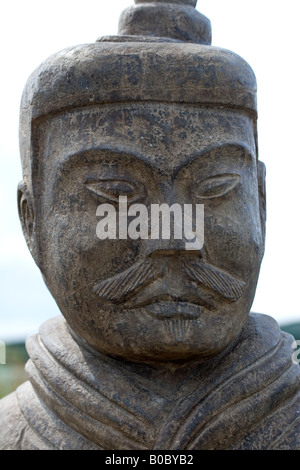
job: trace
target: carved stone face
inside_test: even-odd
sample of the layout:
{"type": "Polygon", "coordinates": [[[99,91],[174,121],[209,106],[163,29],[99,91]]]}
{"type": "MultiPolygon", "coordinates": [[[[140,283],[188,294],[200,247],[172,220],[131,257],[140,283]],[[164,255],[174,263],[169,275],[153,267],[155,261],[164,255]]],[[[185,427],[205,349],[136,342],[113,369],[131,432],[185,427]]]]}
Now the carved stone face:
{"type": "Polygon", "coordinates": [[[47,119],[39,128],[39,165],[33,189],[40,195],[36,202],[36,225],[40,266],[47,284],[72,330],[99,351],[132,360],[182,360],[213,355],[224,349],[241,331],[253,301],[263,250],[263,233],[261,225],[255,141],[252,121],[247,115],[238,111],[173,104],[131,103],[93,107],[64,113],[47,119]],[[118,239],[99,240],[96,235],[97,207],[105,202],[116,206],[117,197],[127,195],[129,205],[138,202],[149,208],[151,204],[205,204],[204,246],[201,251],[186,251],[184,240],[118,239]]]}

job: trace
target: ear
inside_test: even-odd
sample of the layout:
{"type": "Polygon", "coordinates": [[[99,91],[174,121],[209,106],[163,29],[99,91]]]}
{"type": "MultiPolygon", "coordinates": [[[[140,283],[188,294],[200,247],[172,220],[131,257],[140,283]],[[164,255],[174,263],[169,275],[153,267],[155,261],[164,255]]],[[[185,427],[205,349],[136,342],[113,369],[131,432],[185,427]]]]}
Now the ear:
{"type": "Polygon", "coordinates": [[[18,210],[23,232],[27,245],[32,256],[37,265],[39,266],[38,257],[37,242],[35,218],[33,202],[33,197],[26,185],[23,181],[18,184],[18,210]]]}
{"type": "Polygon", "coordinates": [[[264,243],[265,243],[266,221],[266,168],[263,162],[259,161],[258,162],[258,181],[259,201],[260,215],[262,232],[263,238],[264,243]]]}

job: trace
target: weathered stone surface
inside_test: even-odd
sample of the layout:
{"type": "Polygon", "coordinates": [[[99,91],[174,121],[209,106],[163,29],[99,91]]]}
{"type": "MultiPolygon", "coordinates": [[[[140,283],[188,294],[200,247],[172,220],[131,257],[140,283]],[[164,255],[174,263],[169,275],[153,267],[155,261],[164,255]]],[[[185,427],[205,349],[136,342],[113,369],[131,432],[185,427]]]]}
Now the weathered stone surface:
{"type": "Polygon", "coordinates": [[[295,401],[299,383],[296,377],[296,365],[290,365],[290,336],[281,333],[274,320],[266,316],[250,315],[240,338],[233,348],[204,362],[194,361],[188,364],[167,367],[166,365],[123,363],[106,355],[95,354],[85,344],[71,336],[65,321],[60,318],[53,319],[42,326],[38,336],[30,339],[27,345],[31,358],[27,366],[30,382],[20,387],[15,394],[5,398],[14,402],[9,408],[15,412],[4,431],[5,441],[9,443],[12,435],[16,434],[15,425],[22,430],[18,442],[10,444],[20,449],[119,449],[199,450],[204,449],[280,449],[297,447],[297,434],[291,425],[295,418],[295,401]]]}
{"type": "Polygon", "coordinates": [[[155,37],[164,37],[182,41],[203,44],[211,45],[211,26],[210,21],[191,6],[192,2],[182,2],[178,1],[168,2],[155,1],[153,2],[135,2],[137,5],[128,8],[122,13],[119,23],[119,35],[127,35],[155,37]]]}
{"type": "Polygon", "coordinates": [[[51,57],[40,66],[28,80],[22,100],[20,141],[24,181],[19,185],[18,200],[20,217],[28,246],[64,317],[48,321],[27,344],[30,360],[26,367],[30,380],[0,403],[0,449],[300,449],[300,367],[292,362],[292,337],[281,332],[275,321],[266,316],[250,314],[264,251],[265,231],[265,167],[258,159],[256,120],[256,79],[248,64],[232,52],[210,46],[208,21],[194,10],[195,1],[177,1],[168,2],[138,2],[121,17],[119,36],[102,38],[94,44],[70,48],[51,57]],[[152,209],[156,204],[205,205],[204,244],[198,249],[187,249],[188,238],[174,237],[179,218],[177,213],[171,237],[150,237],[152,209]],[[126,196],[129,207],[147,211],[146,237],[129,237],[121,232],[123,214],[117,202],[126,196]],[[118,214],[116,237],[100,240],[96,235],[99,219],[98,209],[101,204],[118,214]]]}

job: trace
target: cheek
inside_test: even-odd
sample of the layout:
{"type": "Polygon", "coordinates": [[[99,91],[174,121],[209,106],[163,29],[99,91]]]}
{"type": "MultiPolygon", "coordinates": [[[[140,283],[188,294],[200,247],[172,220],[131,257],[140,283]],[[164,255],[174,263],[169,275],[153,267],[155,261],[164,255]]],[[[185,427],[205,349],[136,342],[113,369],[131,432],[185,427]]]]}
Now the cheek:
{"type": "Polygon", "coordinates": [[[217,213],[212,214],[206,212],[205,221],[205,240],[203,249],[203,253],[208,257],[208,261],[211,262],[217,266],[235,274],[246,275],[248,276],[256,270],[256,266],[260,264],[261,259],[262,239],[262,234],[258,212],[252,214],[248,211],[217,213]]]}
{"type": "Polygon", "coordinates": [[[99,240],[96,233],[97,220],[96,211],[90,210],[74,211],[68,214],[62,213],[53,214],[40,222],[43,229],[40,236],[40,245],[43,252],[42,257],[44,266],[43,271],[50,282],[58,286],[58,290],[64,288],[66,295],[75,290],[85,296],[91,292],[95,284],[100,280],[114,275],[125,270],[135,262],[139,254],[140,247],[138,242],[125,240],[99,240]]]}

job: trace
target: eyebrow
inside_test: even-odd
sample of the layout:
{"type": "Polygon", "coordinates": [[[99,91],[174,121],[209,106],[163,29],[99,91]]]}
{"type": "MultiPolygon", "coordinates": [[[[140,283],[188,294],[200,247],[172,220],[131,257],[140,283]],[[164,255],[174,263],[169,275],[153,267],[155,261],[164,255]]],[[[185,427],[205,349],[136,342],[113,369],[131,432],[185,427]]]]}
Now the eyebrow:
{"type": "MultiPolygon", "coordinates": [[[[153,164],[147,155],[137,152],[132,149],[128,149],[127,147],[119,146],[104,145],[93,148],[90,148],[67,155],[65,160],[59,165],[61,170],[68,165],[76,158],[82,156],[91,157],[92,153],[94,155],[105,153],[103,156],[108,156],[120,158],[124,156],[131,158],[144,164],[149,168],[153,170],[161,170],[161,167],[153,164]]],[[[183,168],[201,158],[210,158],[210,154],[214,151],[219,150],[225,150],[231,147],[239,150],[243,150],[245,153],[251,160],[256,159],[256,154],[250,146],[241,141],[229,141],[224,143],[212,144],[205,148],[200,152],[195,152],[191,154],[189,159],[177,167],[173,169],[175,175],[183,168]]]]}
{"type": "Polygon", "coordinates": [[[211,158],[211,153],[218,150],[224,152],[229,149],[242,150],[244,153],[247,160],[251,163],[257,159],[256,154],[251,147],[243,142],[232,141],[232,142],[228,141],[221,144],[213,144],[207,147],[202,151],[198,153],[196,152],[192,155],[188,162],[186,162],[181,165],[176,169],[175,174],[176,176],[183,169],[191,165],[201,159],[202,161],[211,158]]]}
{"type": "Polygon", "coordinates": [[[143,163],[154,169],[157,168],[149,163],[148,157],[125,147],[119,146],[102,145],[97,147],[89,148],[76,152],[67,155],[61,164],[59,165],[60,169],[63,169],[75,159],[84,156],[91,159],[95,156],[102,158],[109,156],[116,157],[120,159],[124,156],[143,163]]]}

